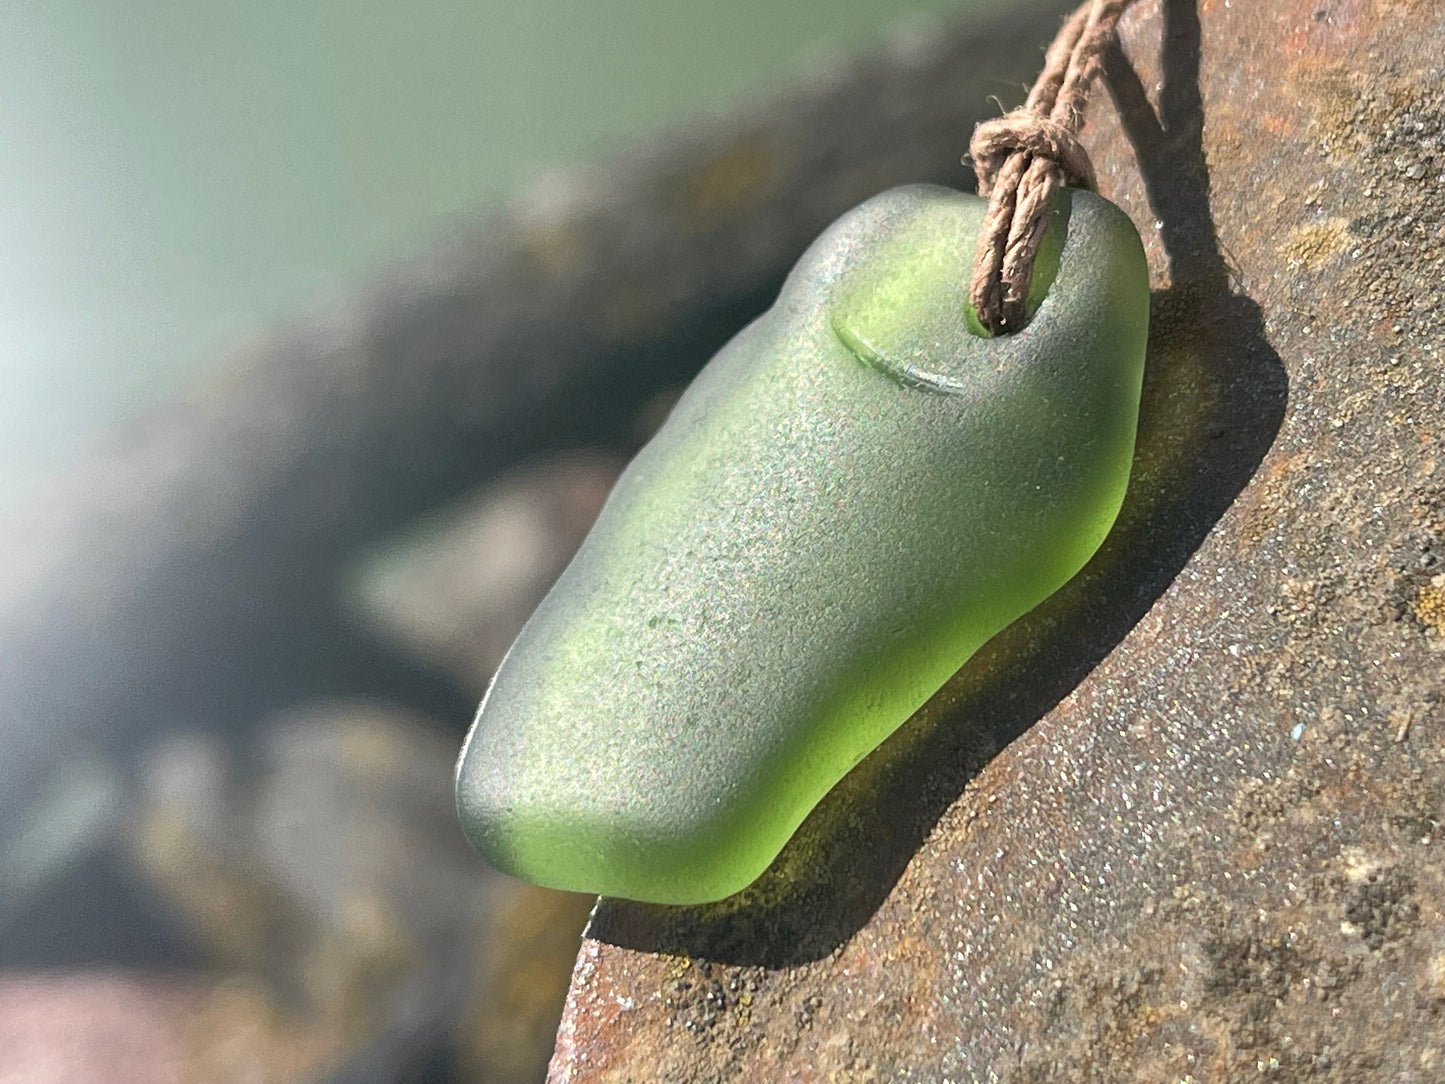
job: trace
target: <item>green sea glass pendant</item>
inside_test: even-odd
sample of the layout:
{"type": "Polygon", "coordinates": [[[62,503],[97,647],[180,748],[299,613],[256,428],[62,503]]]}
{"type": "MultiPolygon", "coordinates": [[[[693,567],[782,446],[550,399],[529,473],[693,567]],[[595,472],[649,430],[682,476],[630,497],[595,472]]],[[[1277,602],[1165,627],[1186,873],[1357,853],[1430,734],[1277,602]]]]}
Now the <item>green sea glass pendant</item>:
{"type": "Polygon", "coordinates": [[[1110,530],[1126,489],[1134,442],[1148,318],[1148,277],[1140,240],[1130,220],[1110,202],[1080,189],[1061,192],[1036,269],[1032,320],[1015,335],[985,338],[970,314],[965,294],[986,201],[939,187],[913,186],[883,193],[838,220],[801,258],[772,309],[739,334],[711,361],[622,477],[578,555],[529,621],[497,673],[463,749],[456,776],[459,813],[469,839],[496,868],[546,886],[664,903],[696,903],[728,896],[755,880],[826,791],[914,712],[990,637],[1055,591],[1080,569],[1110,530]]]}

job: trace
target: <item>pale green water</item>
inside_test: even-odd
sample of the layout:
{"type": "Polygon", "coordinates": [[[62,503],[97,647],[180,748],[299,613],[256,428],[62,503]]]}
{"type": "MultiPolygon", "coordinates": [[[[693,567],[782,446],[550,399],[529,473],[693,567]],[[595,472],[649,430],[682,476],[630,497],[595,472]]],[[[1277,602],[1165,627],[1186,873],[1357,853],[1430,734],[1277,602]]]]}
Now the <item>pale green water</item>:
{"type": "Polygon", "coordinates": [[[669,123],[764,92],[833,50],[865,45],[902,16],[999,5],[1003,0],[740,0],[718,5],[674,0],[558,0],[384,3],[352,0],[209,2],[78,0],[0,0],[0,429],[0,501],[11,501],[45,471],[71,458],[98,429],[159,394],[187,367],[204,362],[234,340],[350,288],[385,261],[424,246],[454,217],[472,213],[542,169],[592,158],[669,123]]]}

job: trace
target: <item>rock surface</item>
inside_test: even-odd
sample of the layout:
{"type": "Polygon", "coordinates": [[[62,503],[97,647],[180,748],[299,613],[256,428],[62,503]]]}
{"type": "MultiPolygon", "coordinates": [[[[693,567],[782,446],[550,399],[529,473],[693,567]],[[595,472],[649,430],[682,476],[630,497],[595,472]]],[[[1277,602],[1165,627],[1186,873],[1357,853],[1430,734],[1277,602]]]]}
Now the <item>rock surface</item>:
{"type": "Polygon", "coordinates": [[[1156,279],[1149,364],[1134,484],[1115,534],[1081,577],[978,655],[938,696],[827,798],[763,880],[727,902],[683,910],[602,900],[582,946],[550,1076],[556,1082],[850,1081],[1432,1081],[1445,1076],[1445,481],[1445,10],[1431,0],[1285,0],[1272,4],[1155,0],[1135,7],[1108,68],[1117,115],[1099,93],[1088,134],[1103,188],[1141,225],[1156,279]]]}

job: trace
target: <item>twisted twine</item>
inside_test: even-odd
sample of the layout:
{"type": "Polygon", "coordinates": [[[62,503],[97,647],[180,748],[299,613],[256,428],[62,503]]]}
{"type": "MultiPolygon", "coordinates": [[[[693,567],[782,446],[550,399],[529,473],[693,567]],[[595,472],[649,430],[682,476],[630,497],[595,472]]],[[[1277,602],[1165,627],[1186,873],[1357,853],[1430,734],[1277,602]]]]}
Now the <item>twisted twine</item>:
{"type": "Polygon", "coordinates": [[[978,192],[990,201],[979,239],[969,294],[981,323],[992,335],[1011,333],[1024,327],[1025,306],[1035,260],[1047,224],[1053,196],[1065,184],[1093,190],[1097,187],[1090,158],[1077,137],[1089,91],[1122,15],[1133,0],[1088,0],[1070,17],[1046,53],[1044,66],[1024,105],[1002,117],[977,125],[969,149],[978,180],[978,192]]]}

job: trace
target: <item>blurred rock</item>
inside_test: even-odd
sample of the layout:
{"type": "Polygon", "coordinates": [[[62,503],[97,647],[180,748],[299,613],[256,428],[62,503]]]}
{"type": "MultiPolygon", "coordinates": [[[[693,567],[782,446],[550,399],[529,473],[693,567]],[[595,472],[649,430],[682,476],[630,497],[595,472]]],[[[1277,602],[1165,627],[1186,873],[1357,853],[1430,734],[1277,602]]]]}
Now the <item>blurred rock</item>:
{"type": "Polygon", "coordinates": [[[182,734],[162,744],[146,763],[129,841],[134,859],[164,898],[187,920],[190,930],[211,961],[224,968],[274,973],[287,957],[287,935],[296,918],[284,894],[259,861],[249,837],[249,799],[233,776],[234,768],[219,741],[207,735],[182,734]]]}
{"type": "Polygon", "coordinates": [[[183,1076],[183,1021],[195,991],[183,983],[106,974],[0,976],[0,1080],[8,1084],[182,1084],[188,1079],[183,1076]]]}
{"type": "Polygon", "coordinates": [[[462,1080],[506,1082],[512,1084],[541,1080],[545,1076],[582,931],[596,897],[554,891],[519,882],[509,882],[509,890],[496,899],[494,910],[483,917],[474,991],[462,1020],[460,1062],[462,1080]]]}
{"type": "Polygon", "coordinates": [[[419,657],[441,667],[479,695],[524,622],[575,552],[599,511],[623,464],[615,455],[601,451],[576,450],[528,462],[470,498],[431,516],[363,565],[356,591],[359,606],[386,634],[419,657]]]}
{"type": "Polygon", "coordinates": [[[56,768],[36,802],[24,811],[19,824],[12,826],[7,846],[0,850],[0,928],[17,913],[31,896],[109,842],[124,805],[124,789],[115,768],[93,750],[83,750],[56,768]]]}
{"type": "Polygon", "coordinates": [[[184,914],[217,966],[234,975],[197,1027],[193,1058],[224,1064],[223,1045],[242,1032],[291,1067],[285,1079],[313,1079],[323,1074],[350,1081],[413,1079],[446,1048],[460,1049],[478,1083],[538,1080],[549,1053],[580,931],[590,902],[525,886],[490,871],[467,845],[456,822],[452,794],[455,740],[418,718],[362,703],[328,703],[280,716],[268,723],[255,765],[235,763],[209,738],[175,738],[150,758],[132,840],[133,853],[164,897],[184,914]],[[484,1025],[462,1010],[468,1000],[486,1007],[484,1025]]]}
{"type": "Polygon", "coordinates": [[[301,1019],[289,1012],[254,978],[235,977],[221,980],[207,977],[100,971],[71,973],[0,975],[0,1080],[8,1084],[288,1084],[311,1077],[339,1052],[337,1038],[321,1021],[301,1019]]]}
{"type": "Polygon", "coordinates": [[[311,1079],[343,1055],[346,1040],[325,1015],[297,1011],[256,976],[241,974],[210,982],[177,1018],[181,1028],[184,1084],[290,1084],[311,1079]]]}

